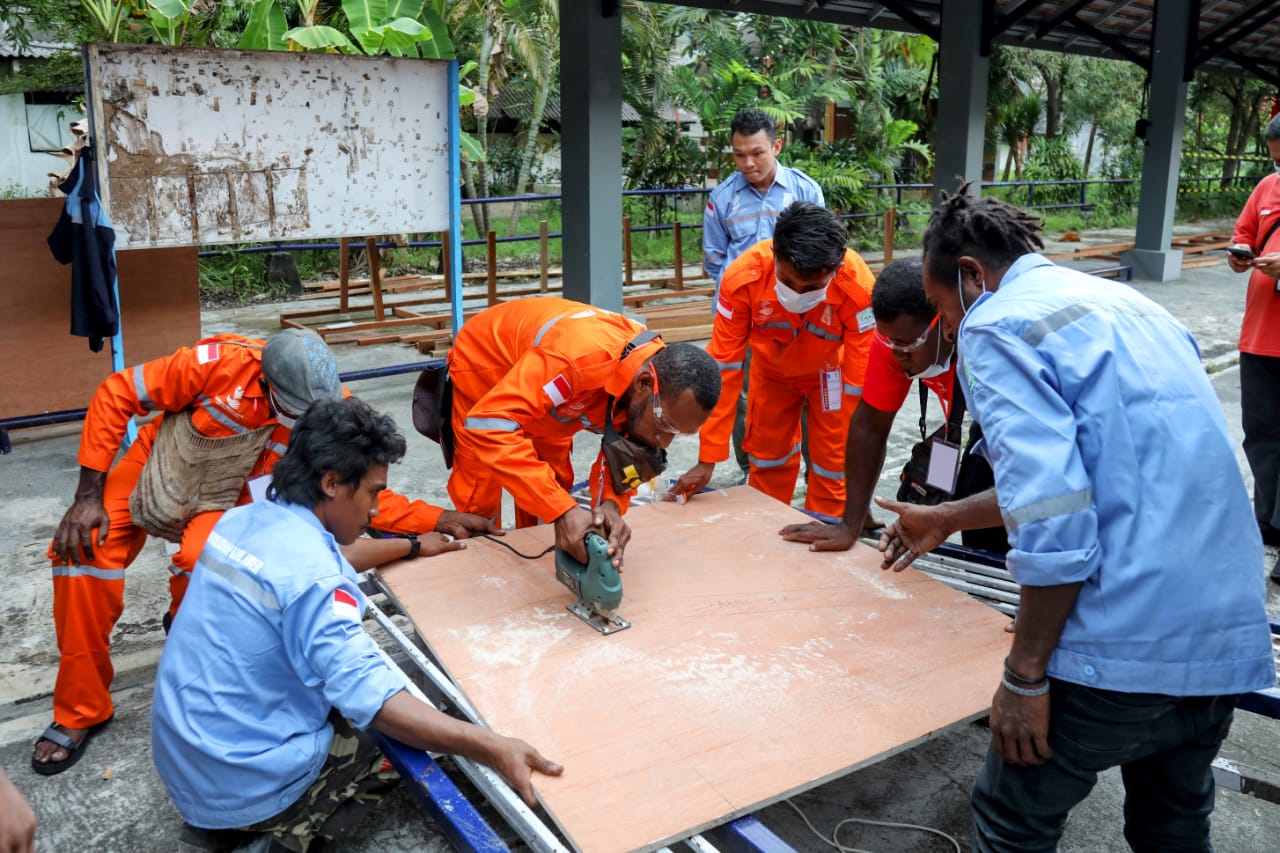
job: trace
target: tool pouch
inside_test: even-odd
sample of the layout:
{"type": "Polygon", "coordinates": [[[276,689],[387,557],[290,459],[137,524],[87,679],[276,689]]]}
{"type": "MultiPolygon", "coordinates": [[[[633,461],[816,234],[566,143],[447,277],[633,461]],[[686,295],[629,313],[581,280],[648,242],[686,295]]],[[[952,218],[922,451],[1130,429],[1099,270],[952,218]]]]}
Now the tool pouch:
{"type": "Polygon", "coordinates": [[[253,431],[220,438],[204,436],[193,425],[191,411],[164,414],[153,446],[129,498],[130,514],[134,523],[151,534],[173,542],[180,542],[187,522],[198,513],[228,509],[236,504],[247,478],[275,427],[274,422],[253,431]]]}

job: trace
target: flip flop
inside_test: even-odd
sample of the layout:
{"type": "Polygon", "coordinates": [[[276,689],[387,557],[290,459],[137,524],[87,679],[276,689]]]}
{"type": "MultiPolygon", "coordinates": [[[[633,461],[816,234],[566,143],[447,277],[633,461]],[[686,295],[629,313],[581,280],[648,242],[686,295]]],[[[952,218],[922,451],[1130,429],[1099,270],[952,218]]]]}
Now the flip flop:
{"type": "Polygon", "coordinates": [[[78,743],[54,724],[49,726],[37,740],[37,744],[42,740],[49,741],[65,749],[68,753],[67,757],[58,761],[38,762],[33,754],[31,764],[33,769],[37,774],[49,776],[58,774],[73,766],[80,758],[92,737],[114,719],[114,715],[90,727],[86,732],[82,740],[78,743]]]}

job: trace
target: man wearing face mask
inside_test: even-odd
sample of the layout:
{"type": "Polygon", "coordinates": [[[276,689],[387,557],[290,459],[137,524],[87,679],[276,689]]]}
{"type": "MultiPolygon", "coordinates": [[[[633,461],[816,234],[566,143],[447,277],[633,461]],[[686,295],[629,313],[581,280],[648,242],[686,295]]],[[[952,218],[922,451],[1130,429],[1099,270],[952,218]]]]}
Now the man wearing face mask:
{"type": "Polygon", "coordinates": [[[957,342],[960,384],[983,435],[996,478],[996,512],[1009,531],[1008,569],[1021,587],[1016,633],[1000,674],[992,673],[991,743],[972,792],[973,849],[982,853],[1057,849],[1069,811],[1089,794],[1100,772],[1119,765],[1125,785],[1124,834],[1133,850],[1207,850],[1215,795],[1212,762],[1229,730],[1238,695],[1273,685],[1276,673],[1265,611],[1261,541],[1220,405],[1191,334],[1163,308],[1127,286],[1056,265],[1035,251],[1042,246],[1038,219],[999,200],[969,197],[967,184],[934,209],[924,241],[926,295],[957,342]]]}
{"type": "MultiPolygon", "coordinates": [[[[954,343],[943,334],[937,311],[926,301],[923,284],[923,264],[917,257],[895,261],[880,271],[872,295],[872,307],[878,327],[870,348],[862,399],[850,421],[845,457],[847,496],[842,522],[834,524],[815,522],[789,525],[779,533],[790,541],[811,543],[811,551],[844,551],[853,546],[868,510],[884,461],[887,443],[896,415],[906,401],[914,379],[937,395],[944,419],[949,415],[955,398],[954,343]]],[[[969,436],[961,461],[954,497],[960,499],[986,492],[995,482],[987,460],[968,452],[982,437],[978,424],[972,421],[969,436]]],[[[1003,553],[1009,549],[1004,526],[962,531],[964,545],[1003,553]]],[[[886,502],[886,508],[895,510],[897,503],[886,502]]],[[[992,495],[983,495],[980,500],[994,499],[992,495]]]]}
{"type": "Polygon", "coordinates": [[[841,222],[826,209],[808,202],[794,202],[778,216],[773,239],[756,244],[732,263],[722,278],[709,353],[719,364],[725,386],[720,402],[700,434],[699,462],[680,478],[673,490],[688,496],[708,485],[717,463],[727,459],[734,403],[743,378],[743,357],[749,344],[752,352],[745,442],[750,464],[749,485],[786,503],[790,504],[800,466],[800,412],[808,400],[811,470],[804,506],[812,511],[838,517],[845,508],[844,449],[847,424],[859,401],[875,322],[870,305],[873,276],[861,257],[847,248],[847,235],[841,222]]]}
{"type": "MultiPolygon", "coordinates": [[[[179,545],[170,568],[171,605],[163,620],[166,628],[177,612],[206,539],[225,509],[261,498],[273,467],[287,446],[293,421],[314,400],[342,398],[337,366],[325,342],[312,330],[286,329],[265,342],[231,334],[213,336],[167,356],[116,372],[102,382],[88,408],[79,449],[80,477],[74,501],[59,524],[48,553],[53,564],[54,616],[61,658],[54,693],[54,722],[38,740],[31,762],[41,775],[60,773],[80,759],[86,739],[112,719],[110,634],[122,611],[125,570],[134,561],[150,533],[179,545]],[[113,465],[132,416],[163,413],[142,427],[124,456],[113,465]]],[[[392,560],[461,547],[429,532],[438,531],[461,537],[492,530],[487,520],[431,506],[386,491],[371,526],[406,538],[356,541],[345,553],[361,569],[392,560]]]]}
{"type": "Polygon", "coordinates": [[[699,348],[686,344],[666,345],[656,334],[624,316],[556,297],[516,299],[485,310],[462,326],[448,355],[455,451],[448,490],[457,508],[499,521],[503,489],[514,497],[517,527],[554,522],[556,545],[585,562],[585,534],[601,530],[609,541],[614,566],[620,567],[630,532],[622,517],[633,489],[664,471],[667,447],[676,435],[697,433],[721,395],[717,364],[699,348]],[[574,479],[571,458],[574,436],[583,429],[602,435],[602,449],[589,478],[593,511],[582,510],[570,492],[574,479]]]}

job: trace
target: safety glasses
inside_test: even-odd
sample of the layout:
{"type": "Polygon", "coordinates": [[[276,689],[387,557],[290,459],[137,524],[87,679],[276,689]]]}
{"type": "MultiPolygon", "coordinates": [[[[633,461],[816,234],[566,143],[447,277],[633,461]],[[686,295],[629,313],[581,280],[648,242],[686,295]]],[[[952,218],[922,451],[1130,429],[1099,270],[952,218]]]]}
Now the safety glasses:
{"type": "Polygon", "coordinates": [[[877,331],[875,337],[878,341],[892,351],[903,353],[910,353],[918,350],[925,344],[930,333],[938,323],[940,318],[940,314],[935,314],[933,320],[921,335],[912,343],[904,345],[896,343],[877,331]]]}
{"type": "Polygon", "coordinates": [[[653,380],[652,407],[655,424],[661,432],[676,436],[697,434],[683,432],[673,425],[665,416],[659,394],[659,384],[656,369],[649,363],[649,367],[653,380]]]}

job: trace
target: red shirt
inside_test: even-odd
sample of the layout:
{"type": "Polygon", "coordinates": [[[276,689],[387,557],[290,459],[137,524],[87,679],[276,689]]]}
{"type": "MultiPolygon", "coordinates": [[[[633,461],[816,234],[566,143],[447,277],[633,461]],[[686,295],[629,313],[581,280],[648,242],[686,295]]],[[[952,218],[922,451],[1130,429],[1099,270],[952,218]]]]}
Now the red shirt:
{"type": "MultiPolygon", "coordinates": [[[[1251,272],[1248,288],[1239,344],[1239,351],[1262,356],[1280,356],[1280,292],[1276,292],[1276,280],[1256,269],[1251,272]]],[[[1259,256],[1280,251],[1280,229],[1275,230],[1265,246],[1257,245],[1280,218],[1280,176],[1273,174],[1262,179],[1251,194],[1236,222],[1232,241],[1250,245],[1259,256]]]]}
{"type": "MultiPolygon", "coordinates": [[[[861,401],[880,411],[896,413],[901,409],[914,381],[908,377],[887,346],[874,336],[870,346],[861,401]]],[[[954,357],[947,371],[936,377],[920,380],[936,394],[942,406],[944,419],[949,414],[954,386],[955,366],[954,357]]]]}

